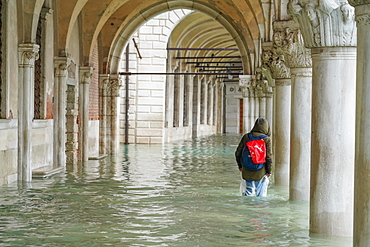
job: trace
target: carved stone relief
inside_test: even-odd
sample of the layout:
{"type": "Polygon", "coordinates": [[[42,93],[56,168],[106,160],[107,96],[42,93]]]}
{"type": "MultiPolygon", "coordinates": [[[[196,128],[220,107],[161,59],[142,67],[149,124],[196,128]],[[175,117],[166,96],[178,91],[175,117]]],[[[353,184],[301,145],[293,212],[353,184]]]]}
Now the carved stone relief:
{"type": "Polygon", "coordinates": [[[302,34],[297,24],[290,21],[284,21],[280,22],[274,22],[274,48],[277,54],[283,55],[287,66],[290,68],[311,67],[312,66],[311,51],[310,49],[305,48],[302,34]]]}
{"type": "Polygon", "coordinates": [[[347,1],[321,0],[316,1],[290,0],[288,6],[289,13],[296,22],[300,25],[304,39],[306,48],[341,46],[356,46],[357,42],[357,31],[354,18],[354,8],[347,3],[347,1]]]}

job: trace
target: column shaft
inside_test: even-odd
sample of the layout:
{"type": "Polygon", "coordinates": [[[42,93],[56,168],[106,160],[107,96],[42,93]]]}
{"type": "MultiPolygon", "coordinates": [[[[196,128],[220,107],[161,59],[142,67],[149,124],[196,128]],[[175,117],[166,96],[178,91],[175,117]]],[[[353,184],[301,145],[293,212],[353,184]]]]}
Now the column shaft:
{"type": "Polygon", "coordinates": [[[69,62],[66,57],[56,57],[55,60],[55,73],[54,96],[54,124],[53,128],[55,141],[54,142],[54,166],[58,167],[60,166],[64,166],[66,158],[65,158],[66,120],[66,90],[67,68],[69,62]]]}
{"type": "Polygon", "coordinates": [[[359,6],[356,6],[356,16],[358,32],[357,33],[357,61],[362,61],[357,63],[356,105],[356,120],[355,167],[354,190],[354,226],[353,247],[361,247],[370,246],[370,193],[369,195],[370,187],[370,128],[369,130],[370,122],[370,48],[370,4],[365,5],[361,2],[359,6]]]}
{"type": "Polygon", "coordinates": [[[355,137],[353,133],[355,126],[355,89],[356,47],[351,47],[312,48],[313,75],[312,80],[312,106],[311,185],[310,212],[310,231],[314,233],[342,236],[352,236],[353,204],[354,162],[354,147],[355,137]]]}
{"type": "Polygon", "coordinates": [[[297,201],[308,201],[310,196],[310,176],[309,178],[310,169],[311,121],[312,89],[312,68],[291,68],[292,91],[291,112],[291,136],[290,143],[291,141],[290,172],[290,200],[297,201]]]}
{"type": "Polygon", "coordinates": [[[248,101],[249,103],[248,97],[244,97],[243,100],[243,126],[244,124],[243,128],[243,132],[248,132],[250,129],[251,128],[249,122],[249,105],[248,101]]]}
{"type": "Polygon", "coordinates": [[[248,133],[253,126],[254,126],[255,118],[255,106],[254,102],[255,103],[253,94],[251,94],[249,98],[249,118],[250,130],[249,128],[248,133]]]}
{"type": "Polygon", "coordinates": [[[89,91],[90,87],[89,86],[91,79],[93,68],[91,67],[80,67],[80,92],[79,96],[80,106],[80,138],[79,143],[80,157],[81,161],[87,161],[89,153],[88,154],[89,140],[88,136],[89,130],[89,91]]]}
{"type": "Polygon", "coordinates": [[[32,179],[32,125],[34,101],[34,67],[35,59],[37,59],[39,46],[34,44],[19,44],[19,61],[18,104],[19,109],[18,130],[18,181],[25,182],[30,182],[32,179]]]}
{"type": "Polygon", "coordinates": [[[275,135],[275,185],[289,185],[289,169],[290,147],[290,118],[291,96],[291,79],[276,79],[276,104],[275,135]]]}

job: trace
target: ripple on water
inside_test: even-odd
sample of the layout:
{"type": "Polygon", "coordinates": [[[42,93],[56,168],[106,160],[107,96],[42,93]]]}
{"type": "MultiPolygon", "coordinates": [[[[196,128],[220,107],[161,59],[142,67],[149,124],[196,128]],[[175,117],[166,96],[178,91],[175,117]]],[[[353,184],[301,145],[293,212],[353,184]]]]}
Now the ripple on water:
{"type": "Polygon", "coordinates": [[[224,135],[162,145],[136,145],[122,146],[120,157],[110,157],[68,167],[66,172],[44,180],[33,180],[31,189],[19,190],[11,185],[0,187],[0,246],[185,246],[321,246],[351,246],[351,239],[339,238],[310,237],[308,233],[308,202],[289,202],[287,188],[271,187],[267,198],[247,198],[239,195],[240,175],[234,160],[235,148],[240,139],[240,135],[224,135]]]}

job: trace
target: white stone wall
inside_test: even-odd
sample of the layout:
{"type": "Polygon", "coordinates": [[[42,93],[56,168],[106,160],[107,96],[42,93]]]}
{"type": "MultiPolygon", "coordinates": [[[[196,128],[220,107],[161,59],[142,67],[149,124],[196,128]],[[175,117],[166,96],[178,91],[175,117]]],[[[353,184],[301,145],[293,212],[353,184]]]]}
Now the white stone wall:
{"type": "Polygon", "coordinates": [[[36,169],[40,167],[51,165],[53,164],[53,120],[33,120],[32,139],[32,169],[36,169]]]}
{"type": "Polygon", "coordinates": [[[240,109],[239,111],[240,104],[239,102],[242,97],[241,92],[239,89],[239,83],[226,83],[226,111],[225,109],[226,117],[226,133],[239,133],[239,123],[240,109]]]}
{"type": "Polygon", "coordinates": [[[17,120],[8,120],[2,119],[0,122],[0,136],[2,137],[2,141],[0,141],[0,184],[8,184],[17,181],[17,161],[18,143],[17,141],[18,137],[17,120]]]}
{"type": "MultiPolygon", "coordinates": [[[[129,117],[129,143],[164,143],[165,93],[166,75],[138,75],[136,76],[130,76],[129,96],[130,100],[129,117]]],[[[164,13],[150,20],[138,30],[133,37],[137,43],[142,59],[140,59],[132,41],[130,43],[130,72],[166,72],[167,46],[168,40],[172,30],[180,19],[190,12],[189,10],[176,10],[164,13]]],[[[124,142],[125,124],[125,86],[123,85],[121,94],[120,137],[120,142],[124,142]]],[[[125,71],[125,59],[123,59],[121,66],[121,71],[125,71]]],[[[121,58],[125,58],[124,54],[121,58]]]]}

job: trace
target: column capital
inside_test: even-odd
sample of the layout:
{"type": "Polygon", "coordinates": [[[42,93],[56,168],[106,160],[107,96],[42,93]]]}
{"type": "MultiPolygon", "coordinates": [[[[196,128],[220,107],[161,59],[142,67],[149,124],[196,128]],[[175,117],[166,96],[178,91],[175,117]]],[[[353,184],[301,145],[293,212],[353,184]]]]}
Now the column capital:
{"type": "Polygon", "coordinates": [[[68,69],[71,62],[71,60],[69,58],[65,57],[55,57],[54,59],[55,75],[58,76],[67,76],[67,69],[68,69]]]}
{"type": "Polygon", "coordinates": [[[83,84],[90,84],[93,70],[93,68],[89,66],[85,66],[87,67],[80,67],[80,83],[83,84]]]}
{"type": "Polygon", "coordinates": [[[122,81],[121,77],[117,74],[113,74],[115,75],[110,75],[110,83],[108,85],[108,92],[109,96],[117,97],[121,96],[119,94],[121,86],[122,86],[122,81]]]}
{"type": "Polygon", "coordinates": [[[341,46],[357,46],[357,30],[354,18],[354,8],[345,1],[340,3],[335,1],[329,0],[316,1],[310,0],[308,2],[304,0],[290,0],[288,4],[288,9],[289,13],[297,23],[299,23],[304,39],[306,48],[330,47],[341,46]]]}
{"type": "Polygon", "coordinates": [[[26,43],[22,44],[19,44],[18,48],[19,56],[19,65],[24,66],[34,66],[35,60],[37,60],[39,56],[39,45],[31,43],[26,43]]]}
{"type": "Polygon", "coordinates": [[[245,97],[250,97],[251,93],[249,92],[251,92],[250,88],[253,82],[253,75],[239,75],[239,86],[242,91],[242,96],[245,97]]]}
{"type": "Polygon", "coordinates": [[[284,56],[286,64],[289,68],[304,67],[312,67],[311,50],[306,48],[305,48],[302,34],[298,24],[293,21],[277,21],[273,23],[274,27],[274,35],[273,33],[274,47],[277,54],[284,56]]]}
{"type": "Polygon", "coordinates": [[[287,66],[285,62],[285,58],[284,55],[280,54],[277,53],[276,49],[272,49],[274,50],[267,51],[263,51],[262,66],[262,70],[263,72],[266,76],[268,78],[270,77],[274,79],[286,79],[290,78],[290,70],[287,66]]]}
{"type": "Polygon", "coordinates": [[[256,76],[257,84],[261,87],[263,95],[263,96],[267,97],[271,94],[273,93],[272,87],[269,85],[268,81],[264,76],[262,71],[261,68],[256,68],[256,76]]]}

